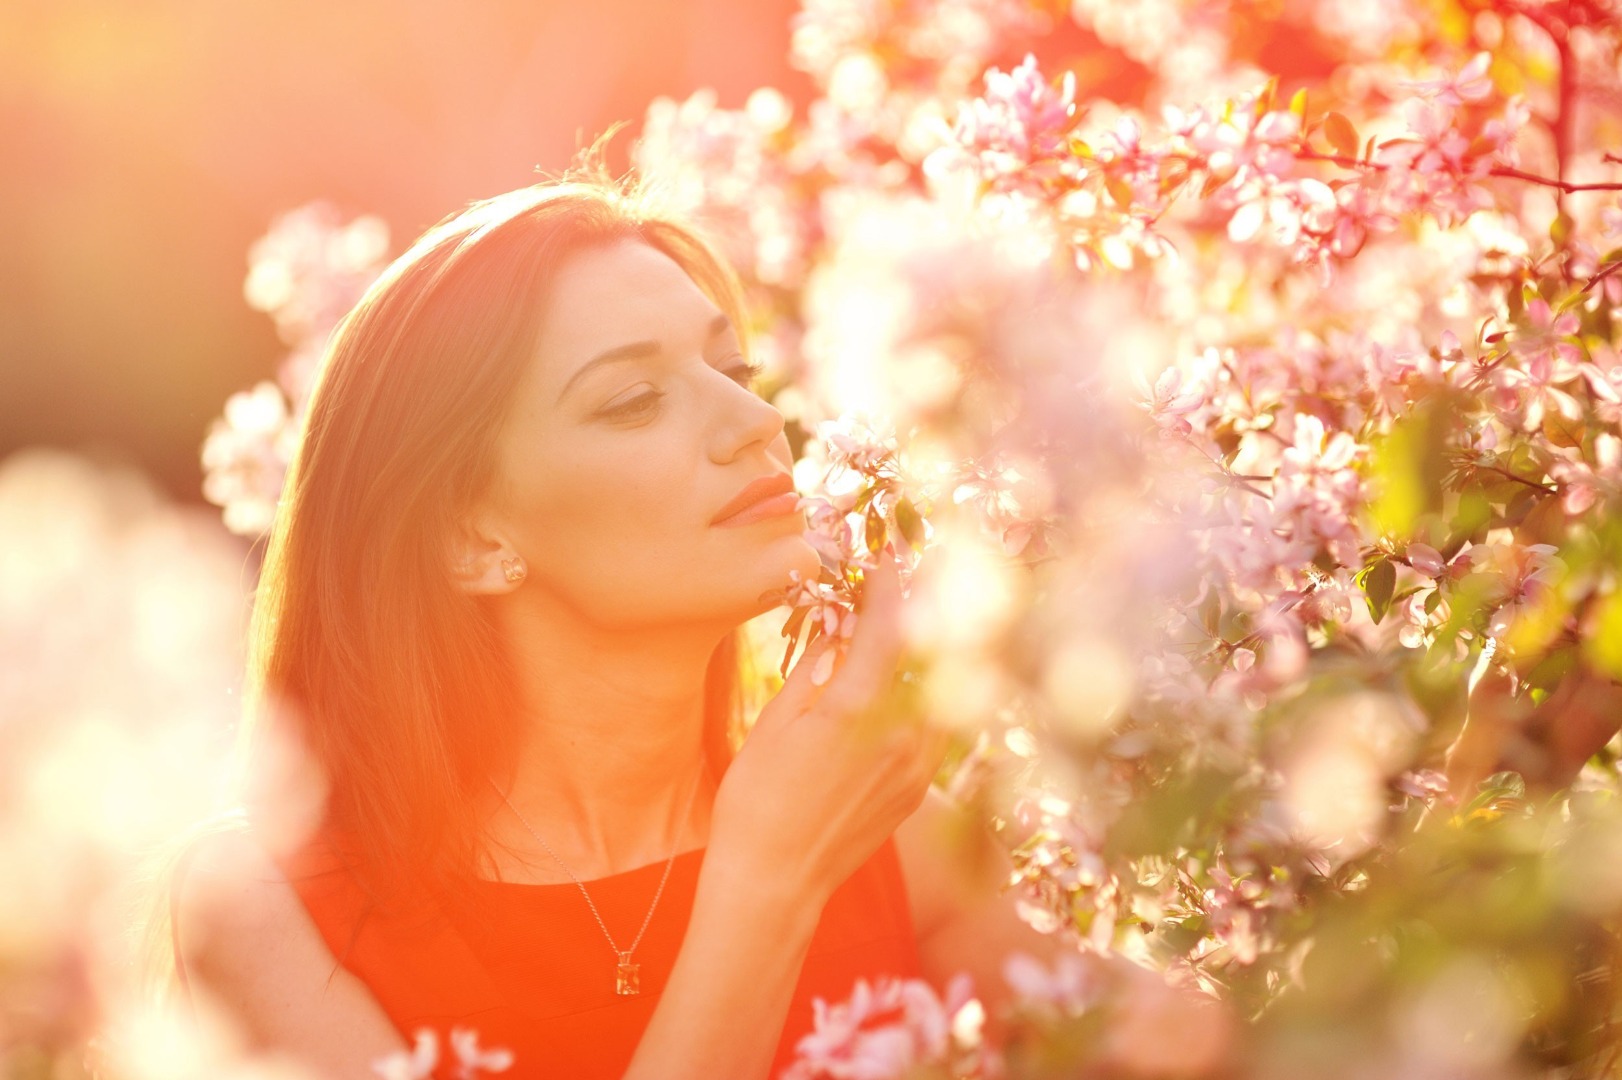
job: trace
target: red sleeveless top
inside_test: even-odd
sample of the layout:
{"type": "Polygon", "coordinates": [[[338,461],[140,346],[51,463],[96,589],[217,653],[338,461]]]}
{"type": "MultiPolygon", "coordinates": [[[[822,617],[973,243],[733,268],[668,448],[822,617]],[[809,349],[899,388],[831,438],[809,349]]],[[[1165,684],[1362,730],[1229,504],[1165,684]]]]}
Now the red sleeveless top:
{"type": "MultiPolygon", "coordinates": [[[[511,1049],[515,1062],[501,1076],[619,1080],[667,982],[690,920],[704,848],[677,854],[663,893],[631,961],[639,965],[640,993],[631,997],[615,993],[616,956],[575,884],[542,885],[478,881],[477,915],[422,896],[412,913],[377,914],[330,844],[318,836],[292,856],[278,860],[338,961],[367,985],[409,1045],[418,1026],[432,1026],[440,1038],[442,1077],[455,1071],[446,1036],[453,1025],[474,1028],[481,1049],[511,1049]]],[[[770,1073],[774,1077],[793,1059],[796,1042],[813,1028],[815,997],[832,1003],[849,997],[857,978],[916,977],[920,974],[915,935],[893,835],[831,894],[820,916],[796,986],[770,1073]]],[[[628,945],[646,915],[664,868],[663,861],[585,883],[602,918],[621,945],[628,945]]]]}

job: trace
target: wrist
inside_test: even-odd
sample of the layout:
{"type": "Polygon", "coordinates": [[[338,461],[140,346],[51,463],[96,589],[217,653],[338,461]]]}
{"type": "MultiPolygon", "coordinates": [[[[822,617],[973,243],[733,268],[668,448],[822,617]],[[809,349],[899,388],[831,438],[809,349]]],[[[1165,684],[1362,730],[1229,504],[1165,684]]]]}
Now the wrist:
{"type": "Polygon", "coordinates": [[[745,909],[757,917],[778,923],[781,930],[791,933],[802,932],[808,935],[814,928],[831,891],[793,869],[733,844],[717,843],[711,840],[700,875],[699,897],[709,896],[726,905],[745,909]]]}

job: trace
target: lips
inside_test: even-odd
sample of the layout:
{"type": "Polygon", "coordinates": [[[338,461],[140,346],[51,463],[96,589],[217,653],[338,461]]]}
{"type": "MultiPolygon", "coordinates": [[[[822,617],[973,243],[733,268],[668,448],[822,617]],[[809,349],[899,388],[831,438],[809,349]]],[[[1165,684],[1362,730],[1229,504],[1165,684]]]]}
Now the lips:
{"type": "Polygon", "coordinates": [[[710,525],[718,524],[735,514],[769,498],[794,492],[792,477],[789,473],[784,472],[756,479],[740,490],[712,519],[710,525]]]}

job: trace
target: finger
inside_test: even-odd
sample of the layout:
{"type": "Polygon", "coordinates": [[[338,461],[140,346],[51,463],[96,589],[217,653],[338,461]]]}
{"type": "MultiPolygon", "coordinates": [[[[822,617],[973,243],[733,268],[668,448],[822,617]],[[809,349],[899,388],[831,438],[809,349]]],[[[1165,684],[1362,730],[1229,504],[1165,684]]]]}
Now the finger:
{"type": "Polygon", "coordinates": [[[882,740],[888,759],[896,770],[928,782],[937,774],[951,746],[952,733],[926,720],[915,717],[909,717],[888,727],[882,734],[882,740]]]}
{"type": "Polygon", "coordinates": [[[774,706],[787,711],[789,715],[796,715],[812,705],[825,692],[825,685],[819,685],[812,680],[818,666],[833,647],[834,641],[826,635],[820,635],[817,639],[806,646],[790,671],[773,702],[774,706]]]}
{"type": "Polygon", "coordinates": [[[890,559],[881,559],[880,567],[867,575],[859,615],[842,665],[836,668],[823,702],[831,709],[856,712],[878,698],[888,685],[901,654],[902,638],[900,623],[901,589],[898,570],[890,559]]]}

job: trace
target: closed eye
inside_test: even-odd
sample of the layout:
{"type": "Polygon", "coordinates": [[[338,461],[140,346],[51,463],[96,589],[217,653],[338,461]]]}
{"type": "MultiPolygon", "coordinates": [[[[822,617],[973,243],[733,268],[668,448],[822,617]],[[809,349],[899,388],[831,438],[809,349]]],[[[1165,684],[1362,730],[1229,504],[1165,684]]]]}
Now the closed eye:
{"type": "Polygon", "coordinates": [[[612,419],[630,418],[641,415],[656,405],[659,400],[665,396],[663,391],[650,391],[618,406],[602,411],[599,415],[612,419]]]}
{"type": "MultiPolygon", "coordinates": [[[[632,399],[618,406],[603,411],[598,415],[613,419],[632,418],[646,413],[654,407],[665,395],[663,391],[654,390],[632,399]]],[[[740,385],[748,389],[764,370],[764,366],[757,362],[743,361],[724,369],[726,374],[740,385]]]]}

